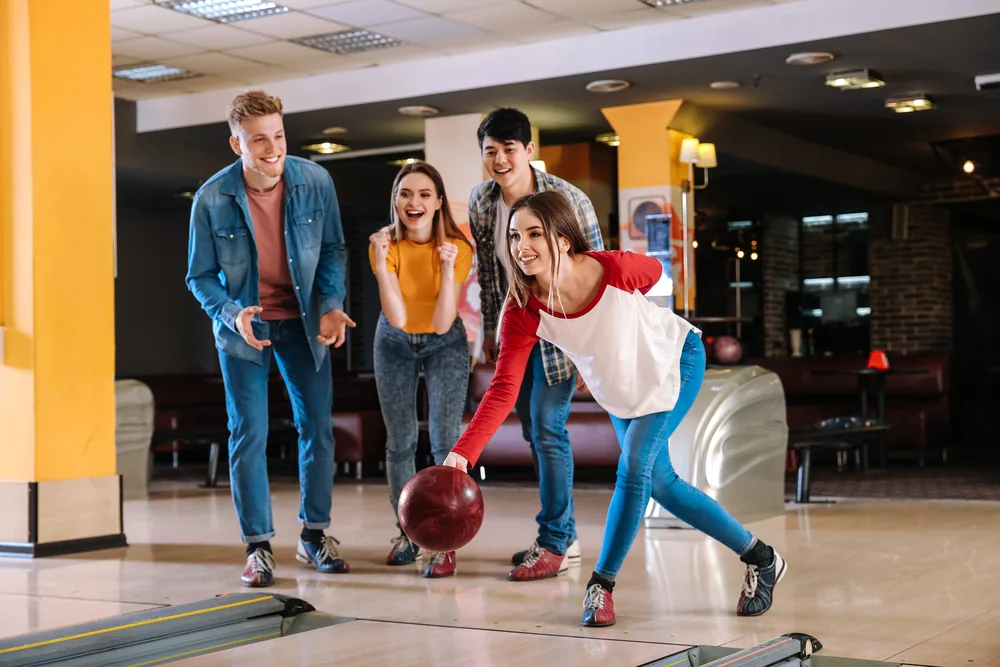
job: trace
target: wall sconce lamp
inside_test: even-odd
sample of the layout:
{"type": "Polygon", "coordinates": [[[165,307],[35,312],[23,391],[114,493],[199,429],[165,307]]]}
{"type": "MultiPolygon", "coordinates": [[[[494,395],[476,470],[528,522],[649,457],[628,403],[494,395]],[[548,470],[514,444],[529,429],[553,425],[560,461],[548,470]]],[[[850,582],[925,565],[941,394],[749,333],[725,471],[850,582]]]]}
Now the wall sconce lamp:
{"type": "Polygon", "coordinates": [[[683,163],[687,163],[689,172],[688,177],[682,181],[682,237],[683,249],[682,262],[685,284],[683,301],[684,305],[684,317],[688,319],[690,312],[690,306],[689,289],[686,283],[690,275],[689,266],[689,253],[692,245],[689,241],[688,236],[690,210],[693,210],[693,200],[690,207],[688,201],[690,195],[693,199],[692,190],[705,189],[708,185],[708,169],[717,167],[717,158],[715,145],[711,143],[701,143],[696,137],[687,137],[682,140],[679,159],[683,163]],[[702,168],[705,174],[705,182],[701,185],[694,185],[694,167],[702,168]]]}

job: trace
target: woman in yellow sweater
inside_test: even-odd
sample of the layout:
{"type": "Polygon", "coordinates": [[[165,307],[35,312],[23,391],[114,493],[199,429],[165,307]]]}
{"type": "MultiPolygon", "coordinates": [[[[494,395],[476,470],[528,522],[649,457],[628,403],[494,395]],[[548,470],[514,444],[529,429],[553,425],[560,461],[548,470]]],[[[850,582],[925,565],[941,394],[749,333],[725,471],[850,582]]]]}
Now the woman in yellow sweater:
{"type": "MultiPolygon", "coordinates": [[[[429,397],[429,432],[434,463],[441,465],[460,435],[462,415],[467,393],[470,360],[466,332],[457,310],[461,290],[471,268],[472,248],[453,220],[440,173],[428,163],[418,162],[404,166],[394,181],[391,202],[392,225],[370,236],[369,257],[378,282],[382,309],[374,339],[374,370],[381,408],[387,431],[386,461],[391,503],[398,520],[398,499],[404,485],[415,472],[415,455],[418,439],[416,390],[419,372],[423,371],[429,397]]],[[[386,560],[389,565],[408,565],[420,557],[419,548],[400,531],[386,560]]],[[[447,577],[455,572],[455,553],[433,553],[424,571],[424,577],[447,577]]]]}

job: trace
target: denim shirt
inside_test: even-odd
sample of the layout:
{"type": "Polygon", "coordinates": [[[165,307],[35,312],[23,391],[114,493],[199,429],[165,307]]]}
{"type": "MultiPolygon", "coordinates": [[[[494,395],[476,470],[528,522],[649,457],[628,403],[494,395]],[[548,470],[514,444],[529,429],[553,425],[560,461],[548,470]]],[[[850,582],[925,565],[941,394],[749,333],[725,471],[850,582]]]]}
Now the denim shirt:
{"type": "MultiPolygon", "coordinates": [[[[247,344],[236,330],[236,317],[243,307],[259,305],[259,284],[258,259],[241,161],[237,160],[234,164],[218,172],[202,185],[194,197],[190,219],[187,286],[212,320],[216,347],[226,354],[260,364],[264,353],[247,344]]],[[[329,172],[323,167],[303,158],[286,156],[284,173],[285,236],[289,269],[317,370],[329,352],[327,346],[318,341],[320,317],[329,311],[342,310],[346,291],[346,249],[336,192],[329,172]]],[[[268,337],[269,326],[256,315],[252,324],[255,337],[260,340],[268,337]]]]}

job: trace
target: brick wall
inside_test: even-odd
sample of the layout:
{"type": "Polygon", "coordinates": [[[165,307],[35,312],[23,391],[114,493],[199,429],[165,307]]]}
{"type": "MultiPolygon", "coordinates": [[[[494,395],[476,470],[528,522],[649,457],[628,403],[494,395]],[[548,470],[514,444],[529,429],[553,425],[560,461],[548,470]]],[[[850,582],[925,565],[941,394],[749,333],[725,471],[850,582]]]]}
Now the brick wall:
{"type": "Polygon", "coordinates": [[[799,284],[798,235],[798,221],[791,217],[767,216],[764,221],[761,236],[761,256],[763,276],[764,297],[763,312],[764,322],[765,356],[770,357],[784,357],[790,354],[786,316],[786,293],[798,289],[799,284]]]}
{"type": "Polygon", "coordinates": [[[869,262],[871,279],[869,293],[871,308],[871,347],[901,354],[950,350],[952,338],[952,255],[950,245],[950,210],[943,205],[915,205],[910,207],[907,238],[890,239],[891,214],[873,216],[870,228],[869,262]]]}

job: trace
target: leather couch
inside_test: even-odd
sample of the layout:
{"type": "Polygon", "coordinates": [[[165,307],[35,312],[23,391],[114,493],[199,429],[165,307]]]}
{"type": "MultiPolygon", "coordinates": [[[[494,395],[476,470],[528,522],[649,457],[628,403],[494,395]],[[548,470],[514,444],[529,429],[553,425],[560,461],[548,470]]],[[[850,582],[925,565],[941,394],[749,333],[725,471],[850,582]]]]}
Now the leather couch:
{"type": "MultiPolygon", "coordinates": [[[[193,429],[218,432],[219,444],[225,449],[228,438],[228,422],[223,381],[219,374],[165,374],[136,377],[153,391],[155,405],[154,439],[162,443],[153,447],[154,451],[172,452],[174,468],[179,465],[180,454],[183,449],[205,445],[205,438],[168,440],[156,436],[171,431],[193,429]]],[[[354,464],[355,476],[360,478],[364,463],[380,464],[384,460],[385,430],[378,402],[374,379],[370,374],[334,378],[333,426],[335,441],[335,461],[339,464],[354,464]]],[[[277,373],[269,377],[269,414],[273,440],[294,455],[298,446],[292,425],[292,410],[283,379],[277,373]]]]}
{"type": "MultiPolygon", "coordinates": [[[[594,400],[589,392],[576,391],[572,403],[567,425],[574,458],[574,465],[578,467],[617,467],[620,447],[608,414],[594,400]]],[[[521,422],[513,409],[485,449],[477,464],[484,466],[520,466],[531,467],[533,463],[528,441],[524,437],[521,422]]],[[[492,363],[478,363],[471,372],[467,405],[463,417],[463,431],[468,426],[492,379],[495,368],[492,363]]]]}
{"type": "MultiPolygon", "coordinates": [[[[950,372],[948,356],[941,354],[896,355],[889,354],[890,369],[927,370],[924,374],[885,375],[885,422],[892,427],[887,445],[887,456],[894,458],[915,458],[922,466],[929,456],[945,460],[950,438],[950,417],[949,400],[950,372]]],[[[758,365],[772,371],[780,377],[786,397],[788,426],[793,427],[807,426],[830,417],[860,415],[861,407],[858,375],[829,373],[831,372],[865,368],[868,358],[861,356],[840,356],[836,357],[750,358],[745,363],[758,365]]],[[[877,396],[874,379],[863,378],[869,388],[867,402],[869,418],[877,417],[877,396]]]]}

